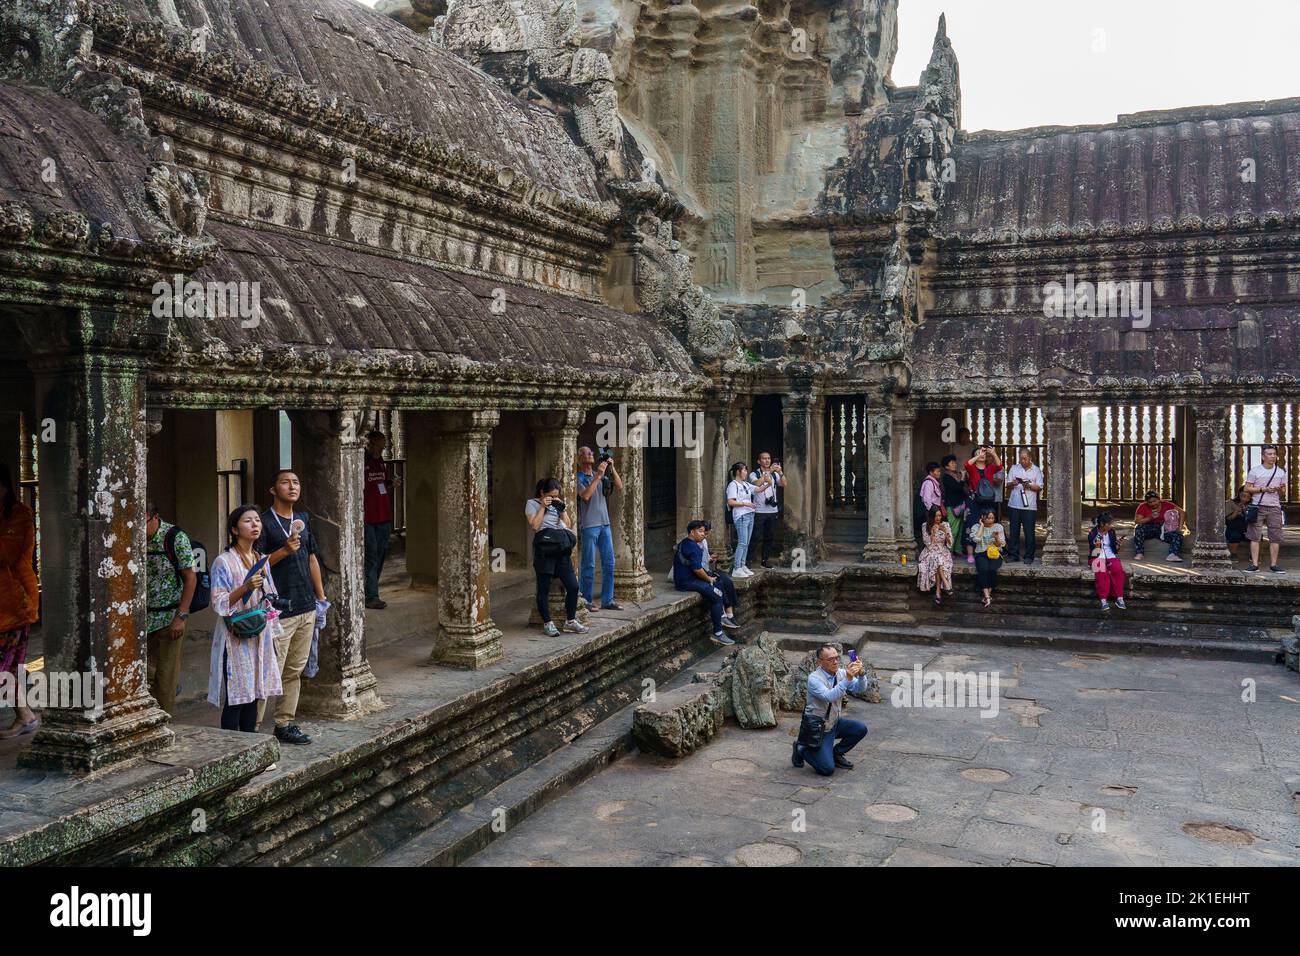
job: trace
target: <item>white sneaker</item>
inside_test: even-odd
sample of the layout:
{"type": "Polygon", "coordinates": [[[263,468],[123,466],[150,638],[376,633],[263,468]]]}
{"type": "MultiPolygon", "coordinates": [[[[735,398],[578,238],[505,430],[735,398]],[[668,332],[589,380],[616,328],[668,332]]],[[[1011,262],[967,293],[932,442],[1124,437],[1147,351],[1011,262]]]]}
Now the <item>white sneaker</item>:
{"type": "Polygon", "coordinates": [[[569,620],[564,623],[562,630],[569,633],[584,633],[590,629],[576,620],[569,620]]]}
{"type": "Polygon", "coordinates": [[[1170,553],[1166,559],[1169,562],[1176,562],[1181,563],[1182,561],[1181,557],[1176,554],[1170,553]]]}
{"type": "Polygon", "coordinates": [[[746,567],[742,567],[733,571],[732,576],[734,578],[748,578],[753,576],[753,572],[746,567]]]}
{"type": "Polygon", "coordinates": [[[543,632],[545,636],[553,637],[557,637],[560,633],[553,621],[549,621],[544,624],[543,632]]]}

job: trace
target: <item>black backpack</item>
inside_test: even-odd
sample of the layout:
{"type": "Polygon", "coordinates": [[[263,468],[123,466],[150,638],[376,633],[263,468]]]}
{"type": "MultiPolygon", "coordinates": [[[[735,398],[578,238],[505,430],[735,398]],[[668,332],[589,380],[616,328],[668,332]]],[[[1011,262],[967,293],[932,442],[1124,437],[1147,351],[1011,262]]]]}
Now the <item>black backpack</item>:
{"type": "MultiPolygon", "coordinates": [[[[209,606],[211,589],[206,547],[201,543],[191,538],[191,548],[195,554],[197,567],[193,568],[197,578],[195,591],[191,602],[189,614],[201,611],[209,606]]],[[[176,538],[181,529],[173,525],[164,537],[164,552],[172,566],[178,585],[183,587],[183,581],[175,547],[176,538]]]]}

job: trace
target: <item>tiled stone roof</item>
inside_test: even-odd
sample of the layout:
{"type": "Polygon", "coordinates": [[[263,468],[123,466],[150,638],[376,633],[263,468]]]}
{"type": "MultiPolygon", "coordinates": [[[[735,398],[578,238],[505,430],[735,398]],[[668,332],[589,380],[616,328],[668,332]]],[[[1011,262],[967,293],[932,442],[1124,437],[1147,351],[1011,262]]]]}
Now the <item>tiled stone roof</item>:
{"type": "Polygon", "coordinates": [[[408,124],[449,145],[508,166],[547,187],[589,199],[597,198],[596,174],[590,159],[572,140],[555,114],[522,101],[491,77],[403,25],[352,0],[119,0],[119,5],[133,18],[156,21],[187,32],[207,28],[207,50],[222,50],[245,62],[257,62],[297,79],[325,95],[337,95],[355,105],[408,124]]]}
{"type": "Polygon", "coordinates": [[[999,242],[1044,239],[1083,239],[1275,226],[1300,223],[1300,99],[1133,114],[1112,125],[1068,128],[1048,127],[1010,132],[978,133],[959,138],[955,148],[955,180],[944,195],[937,232],[942,236],[978,241],[999,242]]]}
{"type": "Polygon", "coordinates": [[[280,231],[263,230],[210,220],[207,231],[217,240],[221,252],[193,277],[200,282],[258,282],[263,320],[255,327],[244,328],[237,318],[179,318],[180,350],[236,365],[261,362],[293,361],[292,355],[315,354],[332,363],[373,365],[377,371],[409,366],[413,372],[438,366],[468,371],[468,363],[489,363],[497,374],[533,379],[611,374],[651,381],[671,391],[688,382],[702,383],[681,343],[649,320],[575,298],[467,274],[280,231]]]}

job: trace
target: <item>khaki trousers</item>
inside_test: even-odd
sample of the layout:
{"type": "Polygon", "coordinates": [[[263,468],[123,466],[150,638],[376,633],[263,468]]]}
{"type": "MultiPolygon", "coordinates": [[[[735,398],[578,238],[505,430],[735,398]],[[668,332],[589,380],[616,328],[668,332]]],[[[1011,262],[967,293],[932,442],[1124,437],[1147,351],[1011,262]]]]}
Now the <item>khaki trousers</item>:
{"type": "Polygon", "coordinates": [[[174,717],[176,696],[181,666],[184,637],[171,638],[169,626],[147,634],[147,678],[150,695],[156,700],[160,708],[174,717]]]}
{"type": "MultiPolygon", "coordinates": [[[[298,705],[302,674],[309,656],[316,615],[313,610],[287,618],[280,617],[281,633],[275,640],[276,656],[281,668],[283,692],[273,713],[276,727],[283,727],[293,722],[298,705]]],[[[265,712],[267,701],[259,699],[257,721],[260,728],[265,712]]]]}

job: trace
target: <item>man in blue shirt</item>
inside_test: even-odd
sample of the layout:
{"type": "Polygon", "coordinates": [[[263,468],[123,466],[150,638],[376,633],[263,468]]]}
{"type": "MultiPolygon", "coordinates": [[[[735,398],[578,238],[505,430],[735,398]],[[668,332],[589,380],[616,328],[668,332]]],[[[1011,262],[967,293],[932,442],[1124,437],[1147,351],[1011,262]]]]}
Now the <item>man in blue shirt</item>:
{"type": "Polygon", "coordinates": [[[841,717],[842,699],[847,692],[865,692],[864,668],[860,661],[852,661],[846,669],[840,667],[840,653],[833,644],[823,644],[818,651],[818,667],[809,674],[805,715],[822,717],[826,722],[822,746],[813,752],[795,740],[791,761],[797,769],[809,761],[819,775],[830,776],[836,767],[852,769],[853,765],[845,756],[869,731],[863,722],[841,717]]]}
{"type": "Polygon", "coordinates": [[[724,633],[724,628],[739,629],[738,625],[731,616],[724,613],[729,605],[734,610],[735,596],[734,585],[708,570],[706,537],[710,527],[708,522],[697,519],[688,523],[686,537],[678,544],[674,558],[673,577],[675,588],[680,591],[693,591],[699,594],[709,606],[713,627],[713,640],[723,646],[736,643],[724,633]]]}

